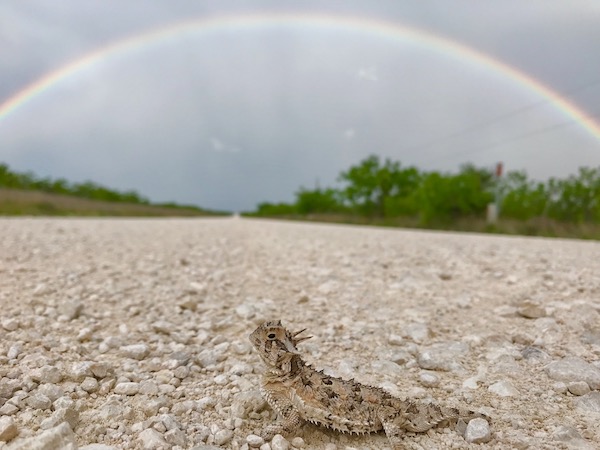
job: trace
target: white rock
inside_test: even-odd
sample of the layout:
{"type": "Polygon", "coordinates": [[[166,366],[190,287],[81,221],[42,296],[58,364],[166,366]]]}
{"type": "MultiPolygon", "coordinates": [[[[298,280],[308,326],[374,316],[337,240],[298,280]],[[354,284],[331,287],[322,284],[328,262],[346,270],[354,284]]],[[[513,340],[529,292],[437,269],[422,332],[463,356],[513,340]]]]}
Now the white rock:
{"type": "Polygon", "coordinates": [[[12,394],[16,391],[23,388],[23,383],[19,380],[9,380],[5,378],[0,379],[0,397],[7,399],[7,398],[11,398],[12,394]]]}
{"type": "Polygon", "coordinates": [[[590,392],[590,388],[588,384],[584,381],[579,381],[575,382],[572,382],[567,385],[568,391],[572,394],[577,396],[581,396],[586,394],[590,392]]]}
{"type": "Polygon", "coordinates": [[[552,389],[556,392],[562,394],[566,393],[568,391],[567,384],[563,382],[556,382],[552,384],[552,389]]]}
{"type": "Polygon", "coordinates": [[[6,403],[1,407],[0,408],[0,416],[9,416],[14,414],[19,411],[19,407],[16,406],[10,403],[6,403]]]}
{"type": "Polygon", "coordinates": [[[90,369],[94,377],[100,378],[104,378],[114,371],[110,364],[102,362],[91,362],[90,369]]]}
{"type": "Polygon", "coordinates": [[[291,443],[293,447],[301,449],[305,447],[305,443],[303,439],[300,437],[294,437],[291,442],[291,443]]]}
{"type": "Polygon", "coordinates": [[[14,318],[8,318],[3,320],[2,320],[1,324],[4,329],[8,331],[14,331],[19,328],[19,322],[14,318]]]}
{"type": "Polygon", "coordinates": [[[482,381],[479,375],[474,375],[476,376],[470,377],[468,378],[463,381],[462,386],[463,388],[470,389],[474,390],[478,388],[478,384],[482,381]]]}
{"type": "Polygon", "coordinates": [[[93,362],[91,361],[82,361],[80,362],[74,362],[68,375],[68,376],[74,380],[79,382],[83,381],[86,377],[90,377],[94,375],[91,369],[93,362]]]}
{"type": "Polygon", "coordinates": [[[121,347],[123,342],[121,338],[117,336],[109,336],[105,338],[101,344],[102,345],[103,345],[108,349],[113,348],[117,348],[121,347]]]}
{"type": "Polygon", "coordinates": [[[54,291],[53,290],[50,286],[49,288],[45,283],[41,283],[37,285],[33,291],[33,294],[37,296],[41,296],[46,295],[54,291]]]}
{"type": "Polygon", "coordinates": [[[169,360],[167,363],[169,369],[174,369],[174,368],[187,365],[191,359],[191,355],[189,353],[181,351],[177,351],[169,354],[169,360]]]}
{"type": "Polygon", "coordinates": [[[556,430],[554,431],[553,435],[554,439],[559,441],[566,442],[573,440],[577,440],[582,438],[581,434],[579,433],[577,429],[573,427],[563,426],[558,426],[556,430]]]}
{"type": "Polygon", "coordinates": [[[79,422],[79,414],[72,406],[65,408],[58,408],[52,415],[52,416],[42,421],[41,426],[42,429],[49,429],[54,427],[66,421],[73,430],[78,426],[79,422]]]}
{"type": "Polygon", "coordinates": [[[91,377],[86,377],[80,385],[80,386],[84,391],[89,392],[95,392],[97,391],[99,387],[99,383],[98,382],[95,378],[91,377]]]}
{"type": "Polygon", "coordinates": [[[575,404],[576,408],[582,411],[587,412],[600,413],[600,392],[594,391],[579,397],[575,400],[575,404]]]}
{"type": "Polygon", "coordinates": [[[215,375],[214,380],[215,384],[222,386],[226,385],[229,381],[227,376],[223,374],[220,374],[216,376],[215,375]]]}
{"type": "Polygon", "coordinates": [[[52,402],[48,396],[38,392],[36,392],[31,395],[27,397],[25,401],[27,405],[31,407],[36,409],[45,410],[51,408],[52,402]]]}
{"type": "Polygon", "coordinates": [[[232,365],[229,371],[231,373],[239,376],[252,373],[254,369],[250,364],[244,363],[238,363],[233,365],[232,365]]]}
{"type": "Polygon", "coordinates": [[[519,392],[510,381],[502,380],[504,381],[499,381],[495,383],[488,387],[488,390],[493,393],[502,397],[507,397],[518,396],[519,392]]]}
{"type": "Polygon", "coordinates": [[[245,304],[241,304],[243,305],[239,305],[235,310],[235,313],[241,318],[247,320],[252,319],[256,314],[256,309],[253,305],[245,304]]]}
{"type": "Polygon", "coordinates": [[[187,437],[185,432],[179,429],[171,429],[167,431],[164,435],[165,440],[170,444],[176,446],[182,447],[182,448],[186,447],[187,443],[187,437]]]}
{"type": "Polygon", "coordinates": [[[161,414],[160,419],[160,420],[163,424],[164,425],[166,430],[172,430],[176,429],[181,428],[179,424],[175,418],[172,414],[161,414]]]}
{"type": "Polygon", "coordinates": [[[271,445],[272,450],[288,450],[289,448],[289,443],[282,435],[278,434],[277,434],[272,438],[271,445]]]}
{"type": "Polygon", "coordinates": [[[564,338],[564,333],[562,328],[554,318],[548,317],[540,318],[534,320],[534,327],[538,330],[533,345],[543,347],[561,342],[564,338]]]}
{"type": "Polygon", "coordinates": [[[83,309],[82,303],[76,300],[67,300],[61,304],[58,308],[58,312],[68,321],[74,320],[79,317],[83,309]]]}
{"type": "Polygon", "coordinates": [[[255,448],[259,448],[263,443],[264,445],[264,439],[260,436],[253,434],[251,434],[246,437],[246,441],[250,447],[255,448]]]}
{"type": "Polygon", "coordinates": [[[59,385],[51,383],[45,383],[39,385],[37,389],[38,392],[45,395],[53,402],[60,397],[64,395],[63,389],[59,385]]]}
{"type": "Polygon", "coordinates": [[[135,382],[121,382],[123,383],[119,383],[114,387],[114,391],[116,394],[129,395],[136,395],[139,391],[139,383],[135,382]]]}
{"type": "Polygon", "coordinates": [[[491,439],[491,433],[490,428],[488,423],[485,419],[477,418],[472,420],[468,423],[466,428],[464,437],[467,442],[476,444],[489,442],[491,439]]]}
{"type": "Polygon", "coordinates": [[[423,323],[409,323],[402,331],[413,341],[417,343],[422,343],[426,341],[429,337],[430,333],[429,329],[427,325],[423,323]]]}
{"type": "Polygon", "coordinates": [[[18,432],[17,426],[12,418],[3,415],[0,419],[0,441],[8,442],[17,436],[18,432]]]}
{"type": "Polygon", "coordinates": [[[201,367],[206,368],[216,365],[218,361],[218,354],[214,351],[207,349],[203,349],[196,357],[198,363],[201,367]]]}
{"type": "Polygon", "coordinates": [[[146,395],[157,395],[159,391],[157,384],[155,382],[148,380],[139,383],[139,393],[146,395]]]}
{"type": "Polygon", "coordinates": [[[390,334],[390,335],[388,338],[388,343],[391,345],[402,345],[404,341],[402,337],[402,336],[395,334],[390,334]]]}
{"type": "Polygon", "coordinates": [[[155,332],[169,335],[173,330],[173,325],[169,322],[165,320],[160,320],[153,323],[152,327],[155,332]]]}
{"type": "Polygon", "coordinates": [[[521,352],[522,357],[525,359],[532,362],[551,362],[551,357],[547,353],[542,350],[531,346],[529,346],[524,348],[521,352]]]}
{"type": "Polygon", "coordinates": [[[196,406],[196,402],[191,400],[184,400],[173,404],[171,408],[171,412],[177,416],[180,416],[187,413],[189,411],[190,411],[194,410],[196,406]]]}
{"type": "Polygon", "coordinates": [[[401,376],[404,372],[403,368],[397,364],[391,361],[383,360],[376,360],[371,363],[371,368],[378,373],[391,376],[401,376]]]}
{"type": "Polygon", "coordinates": [[[208,286],[204,283],[196,282],[190,282],[189,286],[191,291],[195,294],[197,294],[205,292],[208,286]]]}
{"type": "Polygon", "coordinates": [[[168,445],[161,433],[151,428],[149,428],[139,433],[138,438],[142,443],[144,449],[147,450],[161,449],[167,447],[168,445]]]}
{"type": "Polygon", "coordinates": [[[525,318],[534,319],[544,317],[547,315],[546,309],[540,305],[532,302],[525,302],[519,306],[517,312],[519,315],[525,318]]]}
{"type": "Polygon", "coordinates": [[[21,354],[23,350],[23,346],[19,343],[12,345],[7,352],[6,356],[7,354],[8,359],[15,359],[21,354]]]}
{"type": "Polygon", "coordinates": [[[8,446],[7,445],[6,450],[77,450],[77,445],[75,436],[68,424],[65,422],[51,429],[45,431],[35,436],[23,439],[16,440],[8,446]]]}
{"type": "Polygon", "coordinates": [[[215,444],[219,445],[223,445],[230,442],[232,440],[233,436],[233,430],[224,429],[220,430],[215,433],[214,438],[215,444]]]}
{"type": "Polygon", "coordinates": [[[463,368],[457,360],[462,356],[467,354],[470,351],[468,345],[461,342],[451,341],[447,342],[438,343],[423,347],[419,352],[417,356],[417,364],[423,369],[431,370],[458,371],[463,368]]]}
{"type": "Polygon", "coordinates": [[[118,421],[122,419],[125,411],[123,406],[114,398],[109,398],[102,406],[98,412],[98,416],[101,420],[112,421],[118,421]]]}
{"type": "Polygon", "coordinates": [[[135,344],[124,346],[120,348],[122,354],[126,357],[139,360],[143,360],[148,355],[150,351],[148,345],[141,343],[143,344],[135,344]]]}
{"type": "Polygon", "coordinates": [[[596,390],[600,389],[600,369],[580,358],[576,357],[566,357],[559,361],[548,364],[545,369],[548,376],[552,379],[566,382],[585,381],[592,390],[596,390]]]}
{"type": "Polygon", "coordinates": [[[94,443],[95,444],[90,444],[83,446],[79,447],[79,450],[119,450],[115,447],[107,445],[94,443]]]}
{"type": "Polygon", "coordinates": [[[439,377],[434,373],[427,371],[422,371],[419,375],[419,381],[426,387],[435,387],[439,385],[439,377]]]}

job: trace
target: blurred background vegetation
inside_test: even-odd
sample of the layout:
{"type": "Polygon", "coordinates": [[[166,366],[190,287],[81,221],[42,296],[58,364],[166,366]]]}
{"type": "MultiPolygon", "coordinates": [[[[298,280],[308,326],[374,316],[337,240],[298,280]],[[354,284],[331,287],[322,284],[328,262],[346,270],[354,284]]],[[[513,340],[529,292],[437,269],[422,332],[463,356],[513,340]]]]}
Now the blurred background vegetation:
{"type": "Polygon", "coordinates": [[[0,215],[73,215],[96,216],[189,216],[222,215],[227,213],[207,210],[191,205],[181,205],[174,203],[152,203],[144,197],[132,190],[122,192],[105,187],[91,181],[80,183],[71,183],[64,179],[41,178],[30,172],[22,173],[13,171],[5,164],[0,163],[0,215]]]}
{"type": "Polygon", "coordinates": [[[492,169],[463,165],[456,173],[426,172],[414,167],[405,167],[399,162],[372,155],[341,173],[338,178],[339,186],[313,189],[301,188],[297,191],[294,203],[260,203],[255,211],[245,214],[252,216],[413,227],[534,235],[591,238],[600,239],[600,168],[581,167],[578,173],[563,179],[552,178],[546,181],[530,180],[525,171],[513,171],[497,178],[492,169]],[[498,197],[500,219],[493,224],[486,220],[487,208],[498,197]]]}
{"type": "MultiPolygon", "coordinates": [[[[372,155],[339,174],[337,187],[299,188],[292,203],[260,203],[255,211],[245,212],[245,216],[286,219],[466,231],[600,239],[600,168],[581,167],[578,173],[563,179],[553,178],[543,181],[531,180],[525,171],[512,171],[498,178],[492,169],[465,164],[455,173],[422,171],[415,167],[405,167],[399,162],[372,155]],[[486,220],[488,205],[497,201],[500,218],[494,222],[486,220]]],[[[29,172],[21,173],[13,171],[5,164],[0,164],[0,215],[153,216],[192,216],[225,215],[229,213],[208,210],[192,205],[181,205],[174,203],[153,203],[135,191],[117,191],[92,182],[72,183],[64,179],[41,178],[29,172]]]]}

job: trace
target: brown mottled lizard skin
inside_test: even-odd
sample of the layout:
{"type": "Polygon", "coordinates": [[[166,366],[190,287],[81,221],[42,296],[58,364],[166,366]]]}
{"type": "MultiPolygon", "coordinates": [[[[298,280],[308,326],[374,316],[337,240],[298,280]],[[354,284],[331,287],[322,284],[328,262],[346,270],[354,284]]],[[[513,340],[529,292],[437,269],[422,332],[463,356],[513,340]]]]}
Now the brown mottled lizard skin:
{"type": "Polygon", "coordinates": [[[446,407],[396,398],[382,389],[327,375],[312,368],[303,361],[297,348],[298,343],[310,337],[298,337],[304,330],[293,333],[282,326],[281,321],[267,321],[260,326],[248,337],[267,367],[261,383],[261,393],[269,404],[280,416],[280,420],[264,428],[261,434],[264,439],[269,440],[276,434],[292,434],[306,421],[342,432],[361,434],[385,431],[393,450],[403,449],[402,442],[405,432],[423,432],[436,426],[462,419],[466,422],[475,418],[489,419],[484,415],[467,409],[446,407]]]}

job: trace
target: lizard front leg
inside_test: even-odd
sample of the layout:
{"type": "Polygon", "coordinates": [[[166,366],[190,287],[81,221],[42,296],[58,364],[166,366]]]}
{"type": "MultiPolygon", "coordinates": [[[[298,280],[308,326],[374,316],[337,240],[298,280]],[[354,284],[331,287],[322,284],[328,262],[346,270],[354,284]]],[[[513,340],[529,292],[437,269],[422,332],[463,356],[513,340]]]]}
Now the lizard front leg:
{"type": "Polygon", "coordinates": [[[263,386],[261,393],[269,405],[279,414],[280,418],[276,423],[265,427],[260,434],[262,438],[268,441],[272,439],[275,434],[290,434],[299,428],[303,421],[300,416],[297,410],[290,399],[285,394],[273,389],[269,389],[263,386]]]}
{"type": "Polygon", "coordinates": [[[405,434],[405,431],[402,426],[395,422],[393,416],[391,417],[384,415],[379,415],[379,419],[381,423],[390,444],[393,450],[402,450],[405,448],[403,444],[403,438],[405,434]]]}

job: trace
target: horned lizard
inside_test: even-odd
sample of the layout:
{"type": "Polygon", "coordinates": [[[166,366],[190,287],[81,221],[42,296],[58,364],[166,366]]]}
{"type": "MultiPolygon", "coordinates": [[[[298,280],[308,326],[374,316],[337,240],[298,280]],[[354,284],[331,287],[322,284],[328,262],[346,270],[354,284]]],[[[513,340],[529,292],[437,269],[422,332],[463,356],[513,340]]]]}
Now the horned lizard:
{"type": "Polygon", "coordinates": [[[466,409],[447,407],[397,398],[380,388],[362,384],[353,380],[346,380],[327,375],[314,369],[304,362],[296,346],[311,336],[299,336],[305,329],[294,333],[289,331],[278,321],[266,321],[250,334],[249,339],[268,368],[263,376],[260,391],[268,403],[280,416],[280,420],[262,429],[261,436],[268,441],[276,434],[291,434],[306,421],[342,432],[360,434],[384,431],[393,449],[398,450],[403,448],[402,442],[405,432],[423,432],[439,425],[461,419],[467,422],[475,418],[489,419],[485,415],[466,409]]]}

